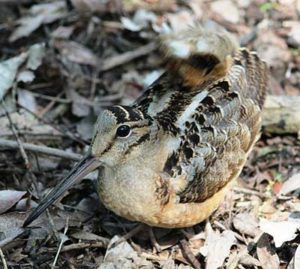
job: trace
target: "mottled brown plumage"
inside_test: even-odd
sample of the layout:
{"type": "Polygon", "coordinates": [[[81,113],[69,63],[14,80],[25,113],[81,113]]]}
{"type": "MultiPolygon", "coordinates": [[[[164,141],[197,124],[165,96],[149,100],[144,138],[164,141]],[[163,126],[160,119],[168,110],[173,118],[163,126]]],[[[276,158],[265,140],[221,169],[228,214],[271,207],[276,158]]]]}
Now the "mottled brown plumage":
{"type": "Polygon", "coordinates": [[[27,225],[57,199],[61,193],[89,172],[101,166],[98,182],[98,193],[103,204],[117,214],[129,219],[142,222],[154,226],[174,228],[191,226],[204,220],[217,208],[230,184],[240,173],[248,155],[259,136],[261,121],[261,111],[265,96],[267,77],[267,69],[265,63],[260,60],[256,54],[244,48],[238,48],[232,37],[226,31],[210,31],[200,27],[174,35],[166,36],[161,39],[161,49],[167,60],[167,71],[145,91],[141,97],[130,107],[116,106],[107,109],[100,115],[96,125],[94,137],[88,155],[71,172],[41,203],[38,208],[34,210],[25,223],[27,225]]]}

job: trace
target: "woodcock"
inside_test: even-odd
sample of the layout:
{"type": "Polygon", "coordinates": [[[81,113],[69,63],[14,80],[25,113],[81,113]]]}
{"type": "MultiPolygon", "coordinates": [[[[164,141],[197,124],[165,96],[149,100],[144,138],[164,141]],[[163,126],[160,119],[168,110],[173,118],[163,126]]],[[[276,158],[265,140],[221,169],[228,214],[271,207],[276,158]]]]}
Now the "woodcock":
{"type": "Polygon", "coordinates": [[[24,226],[28,225],[61,196],[64,192],[90,172],[100,167],[97,188],[101,202],[109,209],[125,218],[159,227],[175,228],[192,226],[206,219],[219,205],[232,182],[238,177],[253,146],[259,137],[261,124],[261,112],[265,97],[267,78],[267,69],[265,63],[253,52],[238,47],[229,33],[219,30],[208,30],[202,27],[197,27],[183,32],[162,37],[160,42],[162,51],[166,59],[166,72],[150,86],[132,106],[112,106],[101,113],[96,124],[93,138],[88,153],[33,211],[25,221],[24,226]]]}

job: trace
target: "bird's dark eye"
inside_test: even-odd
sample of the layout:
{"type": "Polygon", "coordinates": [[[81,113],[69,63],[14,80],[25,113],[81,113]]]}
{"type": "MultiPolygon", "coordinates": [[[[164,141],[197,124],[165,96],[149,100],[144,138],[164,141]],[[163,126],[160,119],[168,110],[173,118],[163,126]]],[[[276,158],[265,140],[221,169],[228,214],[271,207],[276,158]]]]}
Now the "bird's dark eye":
{"type": "Polygon", "coordinates": [[[129,136],[129,135],[131,131],[130,127],[127,125],[122,125],[118,127],[116,133],[117,136],[120,137],[125,137],[129,136]]]}

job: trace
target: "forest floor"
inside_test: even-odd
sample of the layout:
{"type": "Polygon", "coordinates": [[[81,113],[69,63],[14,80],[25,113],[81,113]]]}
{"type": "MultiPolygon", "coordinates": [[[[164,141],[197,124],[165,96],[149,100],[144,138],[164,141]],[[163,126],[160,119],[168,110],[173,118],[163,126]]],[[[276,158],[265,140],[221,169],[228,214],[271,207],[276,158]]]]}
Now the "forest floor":
{"type": "Polygon", "coordinates": [[[163,72],[163,63],[153,42],[158,35],[171,31],[179,31],[195,23],[213,21],[218,23],[236,36],[242,45],[258,52],[259,56],[267,62],[270,68],[268,95],[300,96],[300,1],[292,0],[265,1],[259,0],[176,1],[136,0],[122,1],[68,0],[39,1],[29,0],[0,0],[0,7],[0,251],[0,268],[209,268],[255,268],[272,269],[279,268],[300,269],[300,133],[274,133],[263,130],[262,136],[252,152],[236,184],[216,212],[206,221],[191,228],[170,230],[153,228],[153,233],[143,230],[128,240],[114,246],[113,242],[135,228],[137,224],[122,219],[103,207],[98,200],[93,181],[97,177],[95,172],[67,192],[59,202],[32,224],[30,228],[22,229],[22,224],[31,208],[36,206],[40,198],[64,176],[88,147],[96,117],[103,108],[115,104],[127,105],[133,102],[143,90],[163,72]],[[52,147],[60,151],[41,153],[31,145],[52,147]]]}

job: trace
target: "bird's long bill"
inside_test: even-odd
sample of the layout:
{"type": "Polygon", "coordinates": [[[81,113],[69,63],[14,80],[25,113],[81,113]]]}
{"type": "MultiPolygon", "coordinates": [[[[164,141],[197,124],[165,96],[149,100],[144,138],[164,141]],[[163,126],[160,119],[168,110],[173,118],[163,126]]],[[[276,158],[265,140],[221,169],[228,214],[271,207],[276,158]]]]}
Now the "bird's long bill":
{"type": "Polygon", "coordinates": [[[79,161],[67,176],[60,182],[54,188],[40,203],[31,213],[24,222],[23,227],[26,227],[40,215],[52,204],[66,191],[72,186],[76,183],[80,182],[83,178],[85,176],[96,169],[96,168],[100,166],[100,162],[95,158],[88,153],[81,161],[79,161]]]}

